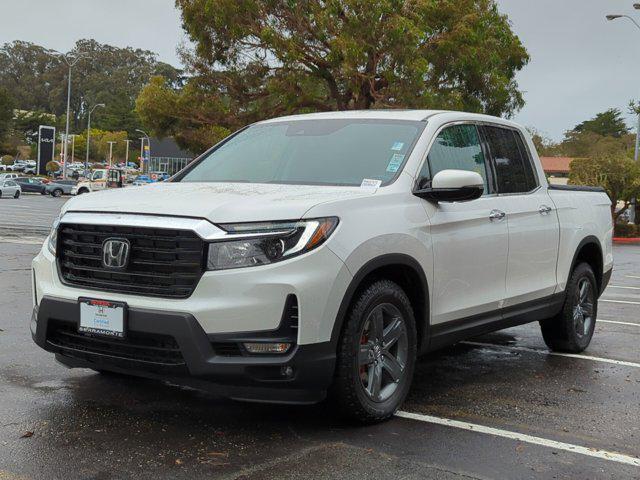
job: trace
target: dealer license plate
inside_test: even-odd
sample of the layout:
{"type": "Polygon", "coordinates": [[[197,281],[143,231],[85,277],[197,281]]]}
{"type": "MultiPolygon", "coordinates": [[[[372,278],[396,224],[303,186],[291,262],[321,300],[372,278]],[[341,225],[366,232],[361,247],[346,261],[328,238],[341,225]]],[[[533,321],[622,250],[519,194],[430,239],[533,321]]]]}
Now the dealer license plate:
{"type": "Polygon", "coordinates": [[[88,333],[118,338],[124,338],[125,334],[125,324],[126,304],[118,302],[81,298],[79,299],[80,313],[80,319],[78,327],[78,332],[88,333]]]}

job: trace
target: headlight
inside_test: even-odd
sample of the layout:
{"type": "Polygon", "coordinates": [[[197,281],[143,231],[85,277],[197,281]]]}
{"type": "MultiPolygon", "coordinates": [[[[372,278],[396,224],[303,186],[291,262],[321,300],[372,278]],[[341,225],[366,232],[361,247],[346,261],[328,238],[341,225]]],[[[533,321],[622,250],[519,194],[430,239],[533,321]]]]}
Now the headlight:
{"type": "Polygon", "coordinates": [[[226,224],[218,225],[229,233],[230,240],[217,241],[209,244],[207,266],[208,270],[220,270],[256,266],[277,262],[309,251],[321,245],[331,234],[335,229],[338,223],[338,219],[334,217],[304,220],[293,222],[273,222],[226,224]]]}
{"type": "Polygon", "coordinates": [[[58,227],[60,223],[61,215],[54,220],[48,239],[48,249],[55,257],[56,253],[57,235],[58,231],[58,227]]]}

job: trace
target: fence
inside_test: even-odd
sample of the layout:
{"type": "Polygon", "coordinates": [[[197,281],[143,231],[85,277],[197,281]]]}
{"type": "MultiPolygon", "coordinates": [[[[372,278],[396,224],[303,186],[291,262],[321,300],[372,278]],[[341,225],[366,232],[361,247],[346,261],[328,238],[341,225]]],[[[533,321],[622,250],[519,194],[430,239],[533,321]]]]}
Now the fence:
{"type": "Polygon", "coordinates": [[[160,157],[151,157],[148,168],[148,172],[157,171],[163,171],[173,175],[190,163],[194,159],[188,158],[160,157]]]}

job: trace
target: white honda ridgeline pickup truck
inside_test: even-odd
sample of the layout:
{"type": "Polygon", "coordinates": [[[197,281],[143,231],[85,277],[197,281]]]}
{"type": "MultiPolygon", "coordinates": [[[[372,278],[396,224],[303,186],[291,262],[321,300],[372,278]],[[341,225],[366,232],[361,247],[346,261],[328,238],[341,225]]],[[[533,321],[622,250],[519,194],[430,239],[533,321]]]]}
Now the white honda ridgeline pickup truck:
{"type": "Polygon", "coordinates": [[[528,133],[520,126],[498,118],[457,112],[400,110],[326,113],[277,118],[246,127],[213,147],[166,183],[86,195],[69,200],[33,264],[34,308],[30,327],[35,342],[67,366],[162,379],[213,390],[231,398],[272,402],[314,403],[328,396],[347,414],[365,423],[390,417],[402,403],[410,387],[418,355],[473,336],[529,322],[540,322],[543,338],[551,350],[579,352],[588,347],[595,328],[598,300],[612,273],[612,225],[609,197],[599,188],[549,186],[528,133]]]}

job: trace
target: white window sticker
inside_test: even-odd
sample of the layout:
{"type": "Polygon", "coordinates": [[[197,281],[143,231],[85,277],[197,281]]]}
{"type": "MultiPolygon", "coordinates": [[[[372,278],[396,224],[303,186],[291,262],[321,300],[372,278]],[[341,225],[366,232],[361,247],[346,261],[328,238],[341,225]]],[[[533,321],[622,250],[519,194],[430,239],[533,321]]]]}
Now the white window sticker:
{"type": "Polygon", "coordinates": [[[361,184],[361,188],[367,190],[372,191],[376,191],[380,186],[382,182],[381,180],[373,179],[363,179],[362,183],[361,184]]]}
{"type": "Polygon", "coordinates": [[[392,173],[394,173],[398,171],[405,157],[405,155],[399,154],[394,154],[391,159],[387,167],[386,171],[392,173]]]}
{"type": "Polygon", "coordinates": [[[404,143],[402,142],[395,142],[391,148],[391,150],[396,151],[401,151],[404,145],[404,143]]]}

